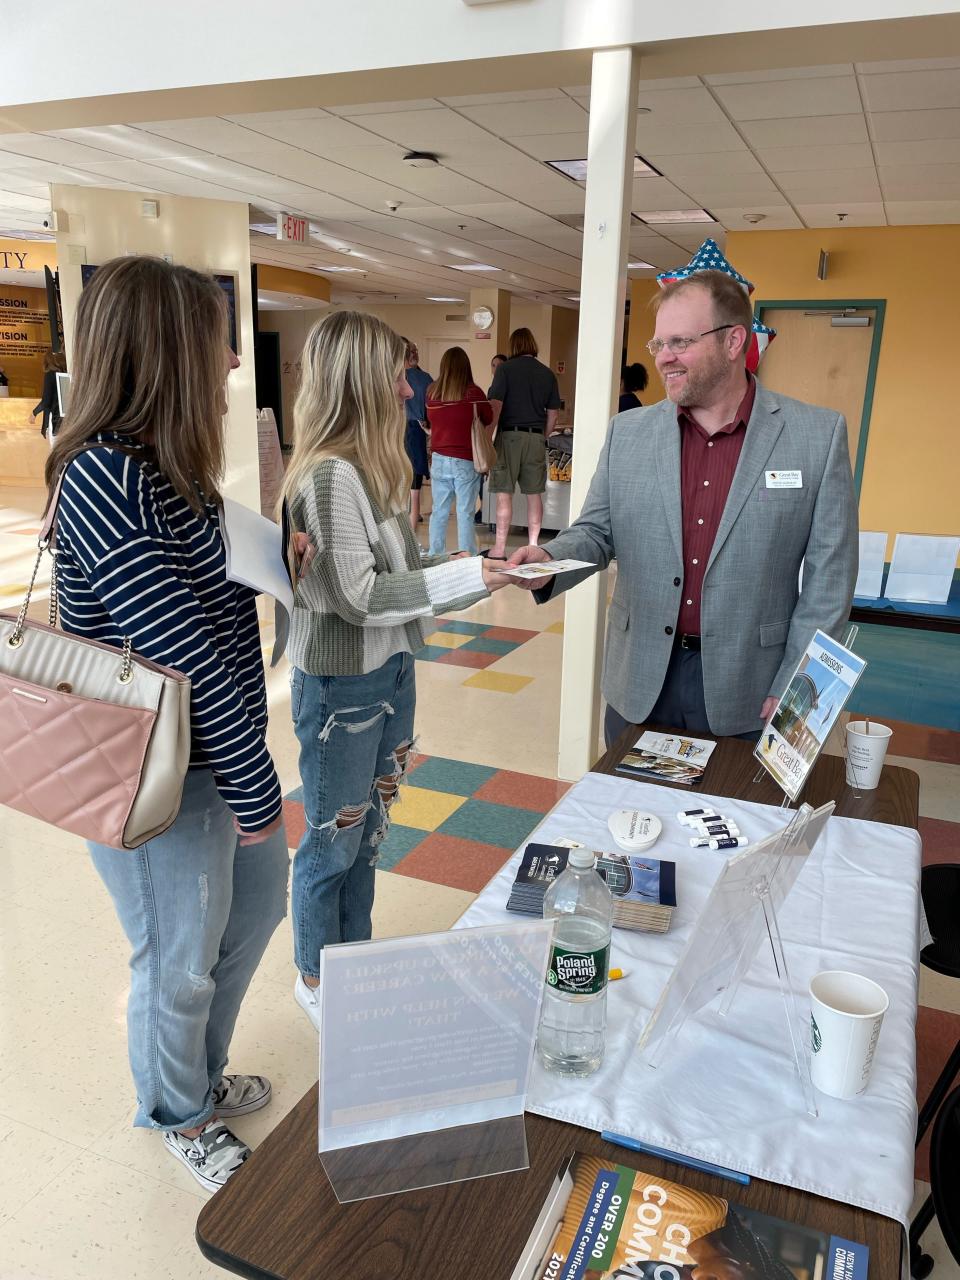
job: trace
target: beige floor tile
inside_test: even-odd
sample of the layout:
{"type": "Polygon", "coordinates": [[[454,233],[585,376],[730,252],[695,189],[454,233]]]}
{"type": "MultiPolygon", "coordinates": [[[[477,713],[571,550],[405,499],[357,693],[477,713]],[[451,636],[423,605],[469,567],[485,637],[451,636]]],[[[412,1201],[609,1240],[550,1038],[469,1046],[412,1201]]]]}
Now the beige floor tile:
{"type": "MultiPolygon", "coordinates": [[[[960,1264],[953,1257],[944,1239],[938,1223],[935,1218],[921,1238],[921,1245],[924,1252],[934,1259],[933,1280],[960,1280],[960,1264]]],[[[915,1184],[915,1197],[911,1212],[911,1218],[915,1215],[931,1190],[928,1183],[917,1180],[915,1184]]]]}
{"type": "Polygon", "coordinates": [[[36,1195],[40,1194],[57,1176],[78,1159],[83,1149],[46,1133],[0,1115],[0,1224],[18,1212],[36,1195]]]}
{"type": "Polygon", "coordinates": [[[950,1013],[960,1014],[960,982],[955,978],[935,972],[924,966],[920,966],[919,1001],[922,1005],[950,1013]]]}
{"type": "Polygon", "coordinates": [[[540,694],[548,699],[559,694],[559,679],[563,648],[563,637],[555,633],[544,632],[506,654],[486,670],[492,672],[534,676],[541,681],[540,694]]]}
{"type": "Polygon", "coordinates": [[[423,881],[390,872],[378,872],[373,915],[374,937],[404,936],[447,929],[466,909],[475,897],[473,893],[423,881]]]}
{"type": "Polygon", "coordinates": [[[919,811],[921,816],[951,821],[960,821],[960,766],[937,762],[923,761],[908,757],[887,756],[888,763],[915,771],[920,776],[920,792],[919,811]]]}
{"type": "Polygon", "coordinates": [[[191,1242],[200,1203],[187,1188],[193,1178],[181,1168],[183,1191],[85,1151],[70,1166],[0,1227],[0,1256],[5,1276],[28,1280],[167,1280],[171,1257],[191,1242]]]}

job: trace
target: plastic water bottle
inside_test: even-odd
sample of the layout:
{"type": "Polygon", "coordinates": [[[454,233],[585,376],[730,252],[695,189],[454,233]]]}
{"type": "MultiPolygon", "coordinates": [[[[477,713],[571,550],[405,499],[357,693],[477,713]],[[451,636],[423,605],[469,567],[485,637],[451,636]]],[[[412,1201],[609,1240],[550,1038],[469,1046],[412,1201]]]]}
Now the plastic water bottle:
{"type": "Polygon", "coordinates": [[[613,898],[604,880],[596,871],[596,856],[588,849],[571,849],[565,870],[546,890],[542,915],[556,920],[550,965],[547,975],[538,1038],[538,1053],[546,1069],[570,1076],[586,1076],[598,1069],[604,1054],[607,985],[613,906],[613,898]]]}

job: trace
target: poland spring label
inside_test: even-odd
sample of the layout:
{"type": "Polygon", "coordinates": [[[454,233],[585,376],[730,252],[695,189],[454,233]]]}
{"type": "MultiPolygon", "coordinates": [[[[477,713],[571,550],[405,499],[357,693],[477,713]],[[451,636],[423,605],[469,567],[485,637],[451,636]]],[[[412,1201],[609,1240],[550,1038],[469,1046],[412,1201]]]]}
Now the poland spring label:
{"type": "Polygon", "coordinates": [[[563,994],[592,995],[600,992],[606,987],[610,949],[609,944],[596,951],[569,950],[556,944],[552,950],[550,966],[546,977],[547,985],[563,994]]]}

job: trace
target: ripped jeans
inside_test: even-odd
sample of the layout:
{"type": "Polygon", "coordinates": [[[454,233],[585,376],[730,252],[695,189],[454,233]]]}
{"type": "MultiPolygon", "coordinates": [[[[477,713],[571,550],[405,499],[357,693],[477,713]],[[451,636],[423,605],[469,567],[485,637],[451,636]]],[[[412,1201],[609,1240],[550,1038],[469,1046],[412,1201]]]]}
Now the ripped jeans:
{"type": "Polygon", "coordinates": [[[293,861],[292,906],[296,965],[305,976],[319,977],[320,953],[326,944],[369,940],[378,848],[389,827],[389,812],[412,751],[416,693],[413,655],[395,654],[377,670],[360,676],[315,676],[294,667],[291,678],[291,708],[299,747],[306,829],[293,861]]]}
{"type": "Polygon", "coordinates": [[[283,829],[258,845],[240,846],[229,808],[220,796],[210,770],[191,770],[187,775],[179,816],[168,830],[133,851],[88,844],[96,869],[109,891],[132,950],[127,1018],[129,1060],[139,1103],[134,1125],[162,1129],[193,1128],[213,1114],[212,1093],[221,1080],[241,1002],[274,930],[285,916],[289,855],[283,829]]]}

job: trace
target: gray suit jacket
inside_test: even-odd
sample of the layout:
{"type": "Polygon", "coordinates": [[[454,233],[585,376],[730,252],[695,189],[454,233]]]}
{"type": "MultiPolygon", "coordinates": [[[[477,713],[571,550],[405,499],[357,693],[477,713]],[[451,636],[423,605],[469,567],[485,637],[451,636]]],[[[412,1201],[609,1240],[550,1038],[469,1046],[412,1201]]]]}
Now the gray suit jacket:
{"type": "MultiPolygon", "coordinates": [[[[771,392],[758,385],[754,408],[708,564],[701,599],[702,664],[709,727],[720,736],[759,730],[763,698],[781,693],[817,627],[838,639],[849,616],[858,564],[858,524],[844,417],[771,392]],[[768,489],[765,471],[801,470],[802,488],[768,489]],[[804,585],[797,587],[801,561],[804,585]]],[[[675,404],[666,399],[653,406],[628,411],[613,418],[582,513],[569,528],[544,547],[552,557],[586,560],[603,569],[615,557],[618,562],[617,585],[609,610],[602,688],[606,701],[630,721],[642,722],[650,713],[661,690],[675,637],[684,576],[680,476],[680,435],[675,404]]],[[[567,590],[593,570],[554,578],[551,591],[567,590]]]]}

